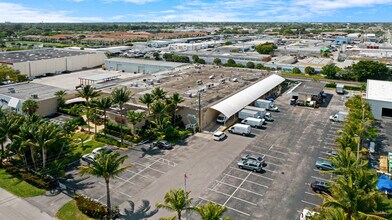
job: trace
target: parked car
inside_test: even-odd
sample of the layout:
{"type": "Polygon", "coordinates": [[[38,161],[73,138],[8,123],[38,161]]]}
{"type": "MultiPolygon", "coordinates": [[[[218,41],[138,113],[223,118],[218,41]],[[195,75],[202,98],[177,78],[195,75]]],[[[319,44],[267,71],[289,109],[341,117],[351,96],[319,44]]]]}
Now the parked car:
{"type": "Polygon", "coordinates": [[[325,153],[327,157],[334,157],[338,155],[338,151],[334,150],[327,150],[329,151],[325,151],[327,152],[325,153]]]}
{"type": "Polygon", "coordinates": [[[321,159],[317,160],[315,165],[317,169],[324,170],[335,170],[337,169],[333,166],[331,161],[324,159],[321,159]]]}
{"type": "Polygon", "coordinates": [[[262,164],[263,165],[265,165],[265,161],[263,156],[254,155],[248,154],[245,155],[240,158],[243,160],[253,160],[258,162],[262,164]]]}
{"type": "Polygon", "coordinates": [[[213,134],[213,139],[217,141],[219,141],[223,140],[226,136],[226,134],[224,132],[218,131],[213,134]]]}
{"type": "Polygon", "coordinates": [[[155,141],[152,143],[152,147],[158,147],[160,149],[170,150],[173,149],[173,145],[167,141],[165,140],[161,140],[159,141],[155,141]]]}
{"type": "Polygon", "coordinates": [[[250,170],[254,172],[261,172],[262,168],[262,164],[254,160],[241,160],[237,163],[239,168],[244,169],[250,170]]]}
{"type": "Polygon", "coordinates": [[[330,191],[327,183],[322,181],[316,181],[312,183],[310,184],[312,185],[310,185],[313,191],[317,193],[325,193],[330,195],[331,193],[330,191]]]}
{"type": "Polygon", "coordinates": [[[246,136],[251,134],[251,127],[248,125],[240,124],[236,123],[238,124],[235,124],[227,130],[231,133],[238,134],[242,134],[240,135],[246,136]]]}
{"type": "Polygon", "coordinates": [[[316,213],[316,212],[308,210],[309,209],[303,209],[303,211],[300,215],[300,220],[308,220],[312,218],[310,217],[313,217],[316,213]]]}
{"type": "Polygon", "coordinates": [[[90,163],[94,162],[95,158],[95,155],[97,155],[93,153],[89,153],[87,154],[86,154],[82,156],[82,160],[88,163],[90,163]]]}
{"type": "Polygon", "coordinates": [[[98,154],[102,152],[106,153],[110,153],[114,151],[108,146],[103,146],[105,147],[96,148],[91,152],[94,154],[98,154]]]}

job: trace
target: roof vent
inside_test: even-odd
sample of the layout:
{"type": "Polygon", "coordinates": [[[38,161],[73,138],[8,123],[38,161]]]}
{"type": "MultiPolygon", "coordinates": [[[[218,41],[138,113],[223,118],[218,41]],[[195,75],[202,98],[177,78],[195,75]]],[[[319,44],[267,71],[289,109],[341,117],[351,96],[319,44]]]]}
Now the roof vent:
{"type": "Polygon", "coordinates": [[[31,98],[36,99],[38,99],[38,94],[33,94],[32,93],[31,98]]]}

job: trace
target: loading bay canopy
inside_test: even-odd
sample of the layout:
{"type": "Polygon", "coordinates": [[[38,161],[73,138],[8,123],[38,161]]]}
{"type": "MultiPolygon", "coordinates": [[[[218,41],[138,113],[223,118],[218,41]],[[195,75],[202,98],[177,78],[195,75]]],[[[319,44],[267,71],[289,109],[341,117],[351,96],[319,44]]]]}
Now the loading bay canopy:
{"type": "Polygon", "coordinates": [[[80,82],[80,85],[86,85],[93,84],[99,82],[104,82],[116,79],[121,75],[108,73],[104,73],[102,74],[98,74],[89,76],[81,77],[79,78],[80,82]]]}
{"type": "Polygon", "coordinates": [[[213,109],[223,114],[228,118],[232,116],[248,105],[262,96],[286,80],[278,75],[274,74],[256,83],[241,91],[222,101],[211,107],[213,109]]]}

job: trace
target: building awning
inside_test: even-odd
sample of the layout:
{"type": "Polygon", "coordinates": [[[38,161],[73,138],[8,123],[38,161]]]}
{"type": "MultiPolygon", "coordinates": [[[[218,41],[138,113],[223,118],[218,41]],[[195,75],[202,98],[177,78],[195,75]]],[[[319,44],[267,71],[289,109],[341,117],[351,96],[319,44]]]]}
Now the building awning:
{"type": "Polygon", "coordinates": [[[238,112],[242,109],[256,100],[286,80],[278,75],[274,74],[256,83],[241,91],[226,99],[211,107],[213,109],[223,114],[227,117],[230,117],[238,112]]]}
{"type": "Polygon", "coordinates": [[[18,108],[18,106],[20,103],[20,99],[15,98],[11,98],[9,102],[8,101],[8,106],[12,108],[16,108],[14,109],[18,108]]]}
{"type": "Polygon", "coordinates": [[[70,104],[77,103],[86,102],[86,99],[81,97],[77,97],[77,98],[70,99],[65,101],[65,104],[70,104]]]}

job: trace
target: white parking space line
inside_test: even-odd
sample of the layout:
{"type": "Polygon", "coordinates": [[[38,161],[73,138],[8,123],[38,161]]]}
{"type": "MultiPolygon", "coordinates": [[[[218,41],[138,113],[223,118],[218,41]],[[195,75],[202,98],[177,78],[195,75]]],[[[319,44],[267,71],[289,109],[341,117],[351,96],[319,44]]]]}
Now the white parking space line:
{"type": "Polygon", "coordinates": [[[246,177],[236,189],[232,194],[226,201],[223,205],[225,206],[227,203],[233,196],[243,184],[246,180],[251,174],[251,172],[249,172],[249,173],[246,177]]]}
{"type": "Polygon", "coordinates": [[[313,203],[303,200],[301,200],[301,202],[314,206],[320,206],[317,204],[313,203]]]}
{"type": "Polygon", "coordinates": [[[340,136],[337,134],[329,134],[329,133],[325,135],[330,136],[337,138],[336,137],[340,136]]]}
{"type": "MultiPolygon", "coordinates": [[[[269,187],[255,182],[248,180],[246,180],[246,182],[254,184],[262,187],[269,188],[269,187]]],[[[245,180],[242,178],[238,178],[240,177],[233,176],[229,174],[225,174],[223,175],[227,176],[241,180],[245,180]]]]}
{"type": "MultiPolygon", "coordinates": [[[[121,194],[133,199],[133,197],[132,196],[117,190],[118,189],[112,188],[109,190],[113,190],[113,191],[121,194]]],[[[98,199],[99,200],[106,196],[106,193],[98,199]]],[[[105,186],[107,185],[100,182],[97,183],[104,186],[105,186]]]]}
{"type": "Polygon", "coordinates": [[[168,165],[172,167],[176,167],[177,165],[178,164],[174,162],[161,157],[155,156],[146,155],[145,158],[150,159],[156,161],[154,160],[158,160],[161,164],[162,163],[166,165],[168,165]]]}
{"type": "Polygon", "coordinates": [[[150,177],[149,177],[139,174],[138,173],[127,169],[126,171],[130,173],[132,173],[136,175],[138,175],[144,178],[149,179],[154,179],[150,177]]]}
{"type": "MultiPolygon", "coordinates": [[[[226,208],[234,211],[244,215],[250,217],[250,214],[246,213],[236,209],[232,208],[228,206],[225,206],[226,208]]],[[[213,201],[202,197],[200,197],[198,198],[208,202],[211,202],[224,206],[224,205],[213,201]]]]}
{"type": "Polygon", "coordinates": [[[125,182],[129,183],[133,185],[137,185],[135,183],[131,182],[130,181],[117,176],[114,177],[117,179],[119,179],[125,182]]]}
{"type": "MultiPolygon", "coordinates": [[[[233,185],[223,182],[216,180],[215,180],[217,183],[233,187],[234,188],[238,187],[234,185],[233,185]]],[[[249,190],[242,188],[239,189],[256,195],[263,196],[263,195],[249,190]]]]}
{"type": "Polygon", "coordinates": [[[271,149],[270,150],[270,151],[278,153],[285,155],[288,155],[290,153],[286,152],[282,152],[277,150],[271,149]]]}
{"type": "Polygon", "coordinates": [[[257,152],[250,150],[245,150],[245,152],[248,152],[256,154],[261,154],[267,156],[265,157],[269,157],[284,161],[286,161],[286,159],[273,156],[263,153],[257,152]]]}
{"type": "Polygon", "coordinates": [[[265,168],[263,168],[263,170],[274,173],[277,173],[277,171],[275,171],[265,168]]]}
{"type": "MultiPolygon", "coordinates": [[[[136,164],[144,167],[150,169],[161,173],[164,174],[165,172],[159,170],[151,167],[152,166],[147,165],[147,166],[143,164],[135,162],[134,164],[136,164]]],[[[160,161],[155,161],[158,162],[160,161]]]]}
{"type": "Polygon", "coordinates": [[[255,206],[257,206],[257,204],[253,203],[243,199],[233,196],[236,191],[234,191],[231,195],[226,193],[221,192],[217,190],[210,188],[207,189],[213,192],[217,192],[216,193],[224,195],[229,197],[226,202],[225,204],[232,198],[238,200],[249,204],[255,206]]]}
{"type": "Polygon", "coordinates": [[[335,141],[335,138],[325,137],[326,140],[335,141]]]}
{"type": "MultiPolygon", "coordinates": [[[[248,171],[234,167],[229,167],[232,169],[241,171],[246,172],[250,172],[248,171]]],[[[267,169],[263,168],[264,170],[269,172],[276,173],[278,172],[267,169]]],[[[257,176],[259,176],[258,174],[257,176]]],[[[261,174],[260,176],[262,176],[261,174]]]]}
{"type": "Polygon", "coordinates": [[[309,195],[316,196],[316,194],[315,193],[305,192],[305,193],[309,195]]]}
{"type": "Polygon", "coordinates": [[[318,180],[321,180],[327,182],[332,182],[334,181],[330,180],[324,178],[312,176],[310,177],[318,180]]]}
{"type": "Polygon", "coordinates": [[[271,162],[266,162],[267,165],[271,164],[272,165],[280,167],[283,167],[283,165],[276,164],[271,162]]]}

